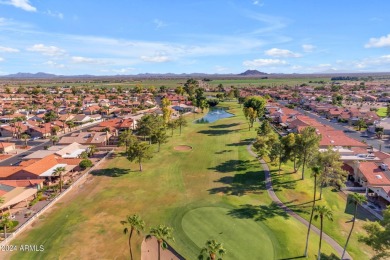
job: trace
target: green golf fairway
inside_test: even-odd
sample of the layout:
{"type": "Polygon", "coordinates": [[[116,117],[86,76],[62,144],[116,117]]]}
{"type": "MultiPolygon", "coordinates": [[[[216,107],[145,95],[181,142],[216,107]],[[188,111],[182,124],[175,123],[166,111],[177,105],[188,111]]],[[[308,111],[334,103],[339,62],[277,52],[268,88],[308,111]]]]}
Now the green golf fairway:
{"type": "Polygon", "coordinates": [[[273,242],[267,233],[267,228],[260,222],[256,222],[249,219],[240,219],[232,217],[228,215],[228,209],[217,207],[204,207],[191,210],[185,214],[182,220],[182,227],[187,236],[191,238],[196,245],[202,248],[206,240],[210,239],[214,239],[223,244],[224,248],[229,249],[223,259],[274,259],[274,251],[273,242]]]}

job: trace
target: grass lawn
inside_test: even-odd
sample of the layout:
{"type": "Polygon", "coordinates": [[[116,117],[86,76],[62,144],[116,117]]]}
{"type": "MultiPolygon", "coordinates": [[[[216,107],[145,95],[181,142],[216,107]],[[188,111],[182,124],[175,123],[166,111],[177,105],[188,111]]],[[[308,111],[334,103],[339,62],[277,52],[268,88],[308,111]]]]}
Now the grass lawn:
{"type": "MultiPolygon", "coordinates": [[[[270,164],[273,183],[275,191],[278,197],[290,207],[307,220],[309,220],[311,210],[313,194],[313,178],[310,178],[310,170],[305,170],[305,180],[301,180],[301,168],[297,173],[293,173],[293,162],[287,164],[282,166],[282,170],[279,175],[277,167],[270,164]]],[[[325,221],[324,226],[324,231],[338,242],[339,244],[344,245],[351,226],[350,220],[352,219],[354,210],[352,205],[348,205],[346,201],[346,196],[344,193],[335,191],[332,187],[324,188],[322,200],[317,200],[316,205],[327,205],[333,212],[334,222],[325,221]]],[[[354,232],[349,243],[348,251],[354,259],[369,259],[373,252],[368,246],[358,242],[358,235],[364,232],[362,228],[363,224],[370,220],[376,220],[374,217],[362,208],[359,208],[358,213],[357,220],[355,225],[354,232]]],[[[319,221],[313,221],[315,226],[319,227],[319,221]]],[[[319,192],[317,188],[317,198],[319,198],[319,192]]]]}
{"type": "MultiPolygon", "coordinates": [[[[188,124],[180,137],[177,130],[167,144],[163,145],[160,152],[155,154],[154,158],[144,164],[144,172],[138,172],[138,165],[118,155],[106,163],[105,169],[94,173],[95,177],[81,188],[75,188],[74,193],[61,200],[50,212],[46,213],[34,224],[33,228],[20,235],[12,244],[27,244],[44,245],[45,250],[41,252],[17,252],[11,255],[11,259],[128,259],[127,236],[123,235],[123,227],[120,223],[128,214],[139,213],[147,224],[146,235],[150,227],[163,223],[173,227],[175,240],[171,245],[187,259],[195,259],[206,239],[214,238],[223,243],[227,251],[226,259],[260,259],[252,256],[262,255],[261,259],[276,259],[301,258],[304,248],[306,227],[288,215],[271,201],[265,189],[263,173],[257,160],[248,154],[246,147],[257,133],[253,130],[249,132],[240,107],[233,102],[221,104],[230,108],[229,112],[237,115],[211,124],[188,124]],[[189,144],[194,150],[183,152],[173,150],[176,145],[189,144]]],[[[314,259],[317,251],[318,235],[312,235],[309,259],[314,259]]],[[[143,238],[134,236],[133,245],[135,259],[140,259],[140,244],[143,238]]],[[[335,252],[324,242],[323,252],[329,255],[335,252]]],[[[195,118],[191,115],[187,120],[192,122],[195,118]]],[[[354,251],[363,253],[358,246],[354,251]]]]}
{"type": "Polygon", "coordinates": [[[386,117],[387,108],[385,107],[380,107],[376,112],[378,116],[382,117],[386,117]]]}

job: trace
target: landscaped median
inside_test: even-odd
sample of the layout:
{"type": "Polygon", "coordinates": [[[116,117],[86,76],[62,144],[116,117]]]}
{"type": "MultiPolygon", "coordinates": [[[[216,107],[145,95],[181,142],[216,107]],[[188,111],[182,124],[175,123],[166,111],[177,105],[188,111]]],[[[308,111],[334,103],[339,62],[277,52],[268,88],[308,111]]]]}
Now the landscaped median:
{"type": "MultiPolygon", "coordinates": [[[[123,235],[123,227],[120,223],[126,216],[138,213],[147,224],[142,236],[135,236],[132,242],[134,259],[140,259],[142,238],[150,232],[150,227],[164,224],[173,227],[175,242],[169,242],[173,248],[187,259],[196,259],[207,239],[214,239],[222,243],[227,252],[223,259],[281,259],[302,257],[305,243],[306,227],[273,203],[265,189],[264,174],[257,159],[252,157],[246,150],[247,146],[257,133],[253,130],[249,131],[240,106],[234,102],[222,103],[235,116],[219,120],[211,124],[199,124],[191,123],[183,130],[180,136],[177,129],[173,136],[150,161],[145,162],[143,172],[139,172],[137,163],[132,163],[118,153],[104,165],[104,170],[92,173],[96,176],[80,190],[73,194],[72,199],[57,203],[51,212],[43,214],[41,220],[31,229],[14,241],[15,244],[42,244],[46,247],[44,252],[17,252],[12,255],[13,259],[63,258],[68,259],[129,259],[128,235],[123,235]],[[192,151],[184,152],[177,151],[173,148],[184,144],[192,147],[192,151]]],[[[325,243],[322,251],[327,255],[335,253],[331,247],[325,243]]],[[[314,258],[317,252],[317,246],[311,246],[309,252],[310,259],[314,258]]],[[[318,245],[319,236],[312,234],[311,245],[318,245]]],[[[189,119],[193,120],[192,114],[189,119]]]]}

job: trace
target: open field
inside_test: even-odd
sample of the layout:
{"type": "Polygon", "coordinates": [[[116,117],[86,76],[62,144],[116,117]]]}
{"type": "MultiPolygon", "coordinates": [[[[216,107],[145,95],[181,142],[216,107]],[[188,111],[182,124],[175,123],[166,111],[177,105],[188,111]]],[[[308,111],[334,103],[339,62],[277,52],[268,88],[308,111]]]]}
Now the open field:
{"type": "MultiPolygon", "coordinates": [[[[291,208],[304,218],[309,220],[312,203],[314,184],[311,175],[310,169],[305,170],[305,180],[301,181],[301,169],[294,173],[292,161],[287,164],[282,166],[282,170],[279,175],[277,167],[270,164],[274,189],[278,197],[291,208]]],[[[322,200],[317,200],[316,205],[327,205],[333,212],[333,222],[327,221],[324,222],[324,231],[338,242],[339,244],[344,245],[351,226],[351,220],[353,216],[353,205],[347,204],[345,193],[335,191],[332,187],[323,188],[323,195],[322,200]]],[[[359,208],[358,213],[357,220],[355,225],[354,232],[349,243],[348,251],[354,259],[369,259],[373,251],[367,246],[358,242],[358,235],[364,232],[362,228],[363,224],[368,220],[373,221],[378,220],[363,208],[359,208]]],[[[313,224],[319,227],[319,222],[313,221],[313,224]]],[[[319,198],[319,191],[317,188],[317,198],[319,198]]]]}
{"type": "MultiPolygon", "coordinates": [[[[31,229],[12,242],[12,244],[23,244],[44,245],[45,252],[17,252],[11,255],[11,259],[128,259],[127,236],[123,235],[121,222],[128,214],[139,213],[147,223],[146,235],[150,227],[162,223],[173,226],[175,241],[171,245],[187,259],[195,259],[206,239],[214,238],[223,243],[228,252],[225,259],[254,259],[251,254],[265,256],[269,259],[301,258],[304,248],[306,227],[288,215],[271,201],[265,189],[264,175],[257,160],[248,154],[246,147],[255,136],[255,131],[248,131],[241,109],[236,103],[224,103],[235,116],[218,121],[212,124],[188,124],[180,137],[177,130],[168,143],[161,147],[161,152],[155,154],[153,159],[144,164],[144,173],[137,172],[138,165],[128,161],[119,154],[105,165],[105,169],[94,173],[95,177],[59,203],[50,212],[43,215],[31,229]],[[183,152],[172,149],[183,144],[190,145],[194,150],[183,152]]],[[[314,259],[317,251],[318,235],[311,234],[310,259],[314,259]]],[[[141,237],[134,236],[135,259],[139,260],[141,237]]],[[[365,247],[355,245],[354,257],[365,256],[365,247]]],[[[329,256],[333,251],[325,242],[323,252],[329,256]]],[[[192,115],[187,118],[190,122],[195,119],[192,115]]],[[[343,204],[342,200],[337,200],[336,205],[343,204]]],[[[338,222],[333,231],[340,227],[338,222]]]]}
{"type": "Polygon", "coordinates": [[[310,78],[272,78],[272,76],[264,75],[266,77],[270,77],[267,79],[222,79],[218,79],[210,81],[208,85],[215,86],[221,84],[227,87],[230,86],[242,87],[247,86],[255,87],[264,86],[270,87],[275,86],[298,86],[305,83],[313,86],[320,85],[324,84],[310,83],[308,81],[317,82],[322,81],[326,82],[330,82],[330,78],[314,78],[316,77],[310,78]]]}
{"type": "MultiPolygon", "coordinates": [[[[146,88],[154,87],[157,89],[161,86],[165,86],[169,88],[175,88],[178,86],[183,86],[187,79],[188,78],[164,79],[152,79],[150,78],[144,79],[138,78],[140,79],[127,79],[119,80],[115,79],[99,80],[88,79],[80,80],[63,80],[59,79],[55,80],[46,80],[40,83],[40,80],[30,81],[12,81],[7,84],[16,87],[21,86],[35,86],[39,85],[43,87],[66,86],[91,87],[95,88],[106,87],[108,88],[121,86],[124,88],[132,88],[136,86],[140,86],[146,88]]],[[[242,78],[220,79],[212,79],[206,83],[212,87],[216,87],[220,84],[226,87],[234,86],[237,87],[281,86],[298,86],[304,83],[312,85],[312,86],[323,85],[324,84],[310,83],[310,81],[315,82],[321,81],[330,82],[330,78],[321,78],[315,77],[309,78],[305,77],[299,78],[273,78],[269,75],[263,75],[269,77],[268,79],[252,78],[242,78]]]]}

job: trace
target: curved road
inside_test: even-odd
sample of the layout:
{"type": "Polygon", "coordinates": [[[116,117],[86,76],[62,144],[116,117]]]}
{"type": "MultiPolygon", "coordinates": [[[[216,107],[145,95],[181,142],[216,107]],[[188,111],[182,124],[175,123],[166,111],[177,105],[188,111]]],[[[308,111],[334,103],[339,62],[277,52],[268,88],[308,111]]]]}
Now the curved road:
{"type": "MultiPolygon", "coordinates": [[[[268,165],[263,159],[259,159],[256,153],[251,150],[252,143],[247,146],[247,150],[250,154],[256,158],[258,158],[264,171],[265,175],[265,183],[267,191],[272,200],[288,214],[292,217],[296,219],[307,227],[309,226],[309,222],[300,216],[290,209],[278,198],[273,189],[271,177],[268,165]]],[[[335,249],[337,253],[341,256],[343,251],[343,247],[342,247],[332,238],[323,232],[323,240],[324,240],[335,249]]],[[[320,236],[320,230],[312,224],[311,231],[313,231],[320,236]]],[[[350,260],[353,258],[346,251],[345,255],[344,260],[350,260]]]]}

